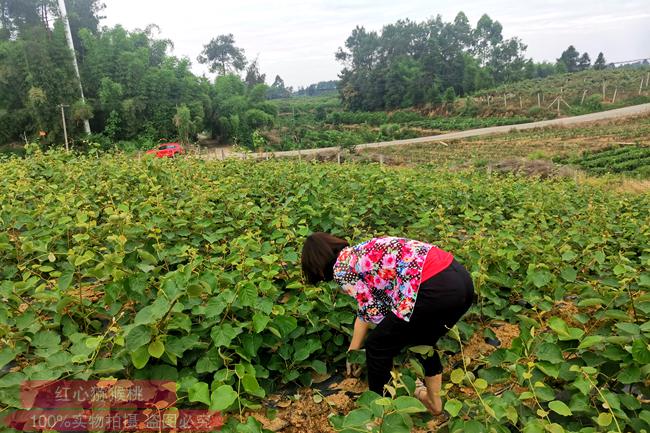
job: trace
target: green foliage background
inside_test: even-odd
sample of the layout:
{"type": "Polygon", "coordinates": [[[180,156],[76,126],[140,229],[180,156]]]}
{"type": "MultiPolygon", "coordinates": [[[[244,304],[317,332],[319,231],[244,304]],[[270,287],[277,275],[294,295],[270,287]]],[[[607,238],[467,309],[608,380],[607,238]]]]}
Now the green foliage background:
{"type": "MultiPolygon", "coordinates": [[[[286,383],[310,384],[314,373],[331,372],[341,364],[354,314],[353,302],[330,285],[304,286],[299,269],[299,253],[303,237],[312,231],[329,231],[357,242],[376,235],[398,235],[430,241],[454,253],[471,270],[480,299],[457,329],[461,343],[494,319],[518,324],[522,333],[511,345],[452,372],[446,407],[453,415],[450,431],[509,431],[599,431],[599,425],[619,425],[622,432],[648,429],[648,404],[640,401],[649,372],[650,200],[647,195],[626,195],[565,181],[537,181],[514,177],[489,177],[474,171],[448,173],[429,166],[396,170],[358,165],[324,165],[288,162],[209,162],[193,159],[137,161],[122,155],[82,156],[36,152],[32,158],[2,160],[0,186],[0,315],[0,365],[19,370],[0,376],[0,402],[7,408],[18,407],[19,383],[27,379],[115,377],[173,379],[190,405],[228,410],[258,407],[259,399],[286,383]],[[556,303],[569,299],[578,310],[570,319],[557,316],[556,303]],[[457,394],[459,385],[474,386],[482,396],[480,401],[457,394]],[[497,395],[489,385],[505,384],[507,390],[497,395]],[[104,295],[91,302],[87,293],[104,295]]],[[[404,360],[401,396],[410,393],[418,369],[404,360]]],[[[451,336],[440,343],[441,350],[456,352],[462,346],[451,336]]],[[[347,423],[362,422],[360,415],[373,414],[371,399],[347,423]]],[[[344,430],[345,420],[332,421],[344,430]]]]}

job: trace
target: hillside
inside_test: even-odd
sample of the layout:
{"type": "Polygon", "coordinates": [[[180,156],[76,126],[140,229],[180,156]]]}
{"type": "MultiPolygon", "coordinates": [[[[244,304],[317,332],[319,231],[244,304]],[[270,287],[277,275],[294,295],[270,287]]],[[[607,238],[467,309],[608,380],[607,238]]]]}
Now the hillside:
{"type": "Polygon", "coordinates": [[[265,149],[278,151],[336,146],[350,147],[364,143],[421,137],[452,131],[511,124],[583,114],[643,103],[650,102],[650,90],[648,86],[650,68],[623,69],[590,70],[576,73],[555,75],[541,79],[528,80],[480,92],[464,98],[457,98],[453,104],[427,105],[415,108],[384,112],[345,111],[336,96],[288,98],[273,101],[279,112],[278,121],[274,129],[266,134],[267,140],[265,149]],[[558,110],[556,97],[561,94],[563,99],[558,110]],[[605,97],[602,96],[602,84],[605,83],[605,97]]]}

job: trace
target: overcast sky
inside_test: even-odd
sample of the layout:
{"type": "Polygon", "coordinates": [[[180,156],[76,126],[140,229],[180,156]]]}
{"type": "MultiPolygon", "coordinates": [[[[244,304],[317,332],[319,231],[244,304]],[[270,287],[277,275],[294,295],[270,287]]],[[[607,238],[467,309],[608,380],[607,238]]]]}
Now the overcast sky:
{"type": "Polygon", "coordinates": [[[305,86],[319,81],[335,79],[342,66],[334,60],[334,54],[357,24],[372,30],[380,30],[382,26],[403,18],[421,21],[440,14],[444,21],[451,21],[460,10],[466,13],[473,27],[482,14],[486,13],[503,25],[505,37],[519,36],[528,47],[526,54],[537,61],[554,61],[570,43],[581,52],[587,51],[594,61],[599,51],[603,51],[608,62],[650,57],[650,0],[469,0],[461,2],[452,0],[252,0],[226,1],[204,0],[104,0],[106,4],[104,25],[121,24],[131,31],[155,22],[161,29],[160,37],[172,39],[175,47],[173,54],[190,58],[195,73],[208,75],[206,66],[198,64],[196,58],[208,41],[220,34],[233,33],[237,46],[244,49],[248,59],[259,57],[260,68],[271,83],[277,73],[291,86],[305,86]]]}

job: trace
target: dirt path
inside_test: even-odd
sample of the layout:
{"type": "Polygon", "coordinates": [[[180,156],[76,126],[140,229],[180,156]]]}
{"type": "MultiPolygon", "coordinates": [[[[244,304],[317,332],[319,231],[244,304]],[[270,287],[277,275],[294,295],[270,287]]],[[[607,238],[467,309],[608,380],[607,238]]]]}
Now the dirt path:
{"type": "MultiPolygon", "coordinates": [[[[439,135],[391,141],[370,143],[357,145],[356,149],[376,148],[424,143],[495,134],[501,134],[515,131],[554,126],[567,126],[603,120],[609,120],[635,116],[650,113],[650,103],[638,105],[583,115],[521,124],[490,127],[449,133],[439,135]]],[[[293,151],[269,152],[252,154],[248,157],[255,158],[311,156],[321,154],[328,154],[339,152],[339,147],[328,147],[326,148],[297,150],[293,151]]],[[[245,158],[245,154],[230,152],[226,156],[245,158]]],[[[221,158],[220,154],[206,155],[206,158],[221,158]]]]}

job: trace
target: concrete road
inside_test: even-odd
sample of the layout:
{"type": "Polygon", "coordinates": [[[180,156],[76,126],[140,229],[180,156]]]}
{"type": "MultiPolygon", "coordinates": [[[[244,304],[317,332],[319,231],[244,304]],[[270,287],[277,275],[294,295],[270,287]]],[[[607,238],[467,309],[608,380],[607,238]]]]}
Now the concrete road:
{"type": "MultiPolygon", "coordinates": [[[[418,138],[369,143],[357,145],[356,149],[378,148],[390,146],[395,146],[426,143],[487,135],[507,133],[511,131],[517,131],[538,128],[573,125],[602,120],[609,120],[636,116],[650,113],[650,103],[577,116],[512,125],[499,126],[468,130],[418,138]]],[[[267,152],[250,154],[249,158],[283,157],[312,156],[319,154],[331,154],[339,151],[339,147],[329,147],[325,148],[297,150],[293,151],[267,152]]],[[[237,153],[231,153],[225,157],[237,157],[244,158],[245,154],[237,153]]],[[[205,156],[220,159],[221,155],[205,156]]]]}

